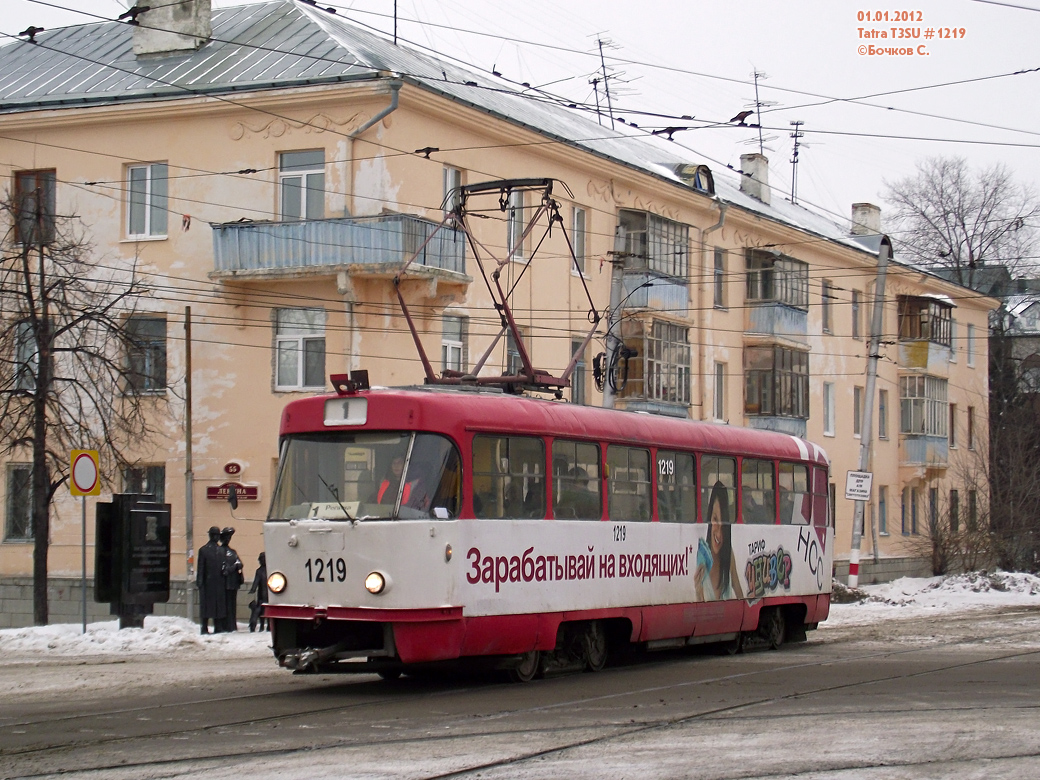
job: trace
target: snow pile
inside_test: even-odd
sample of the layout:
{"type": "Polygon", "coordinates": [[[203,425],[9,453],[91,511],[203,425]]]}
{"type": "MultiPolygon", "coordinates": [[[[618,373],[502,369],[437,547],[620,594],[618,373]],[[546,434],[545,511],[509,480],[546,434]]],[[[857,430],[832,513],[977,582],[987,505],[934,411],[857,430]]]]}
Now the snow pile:
{"type": "Polygon", "coordinates": [[[856,589],[850,589],[835,583],[835,596],[826,625],[858,625],[891,619],[959,612],[972,610],[1017,607],[1023,606],[1040,608],[1040,577],[1031,574],[999,572],[977,572],[928,578],[902,578],[889,583],[869,585],[856,589]]]}
{"type": "Polygon", "coordinates": [[[171,653],[196,653],[217,654],[223,657],[270,654],[270,635],[265,632],[252,633],[240,630],[233,633],[201,635],[198,626],[184,618],[148,616],[144,621],[144,628],[119,630],[117,621],[88,623],[86,633],[82,633],[82,624],[54,624],[47,626],[0,630],[0,658],[21,657],[86,656],[103,655],[163,655],[171,653]]]}

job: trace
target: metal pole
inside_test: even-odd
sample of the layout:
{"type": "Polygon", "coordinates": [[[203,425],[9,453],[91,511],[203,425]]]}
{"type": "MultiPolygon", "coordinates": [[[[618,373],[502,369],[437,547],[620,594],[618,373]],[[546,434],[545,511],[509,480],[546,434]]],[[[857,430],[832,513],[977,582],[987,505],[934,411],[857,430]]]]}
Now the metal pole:
{"type": "MultiPolygon", "coordinates": [[[[882,235],[878,255],[877,277],[868,354],[863,416],[862,420],[859,471],[864,472],[869,471],[872,439],[872,418],[883,316],[885,283],[888,261],[891,254],[891,243],[887,235],[882,235]]],[[[852,542],[849,560],[848,587],[858,587],[859,563],[863,532],[865,502],[858,499],[855,503],[852,542]]]]}
{"type": "Polygon", "coordinates": [[[82,596],[82,626],[84,635],[87,630],[87,609],[86,586],[86,548],[87,544],[86,533],[86,496],[81,497],[82,507],[81,529],[82,535],[81,560],[82,568],[81,586],[82,596]]]}
{"type": "Polygon", "coordinates": [[[194,621],[193,565],[194,561],[193,520],[193,487],[192,432],[192,372],[191,349],[192,345],[191,330],[191,306],[185,306],[185,344],[186,388],[185,395],[186,401],[185,422],[186,457],[185,480],[186,589],[186,616],[189,621],[194,621]]]}

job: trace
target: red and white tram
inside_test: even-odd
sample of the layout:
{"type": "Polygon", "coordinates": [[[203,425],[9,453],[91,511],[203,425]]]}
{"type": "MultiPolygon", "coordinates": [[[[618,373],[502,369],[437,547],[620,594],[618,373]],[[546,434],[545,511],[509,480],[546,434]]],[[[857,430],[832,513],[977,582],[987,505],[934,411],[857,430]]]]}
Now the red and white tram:
{"type": "Polygon", "coordinates": [[[475,388],[359,389],[337,378],[338,394],[290,402],[282,414],[279,477],[265,529],[274,654],[287,668],[377,672],[390,677],[428,663],[465,659],[506,668],[520,681],[553,667],[600,669],[610,650],[633,643],[649,649],[722,641],[735,650],[751,634],[775,647],[786,639],[802,638],[829,614],[833,537],[828,516],[828,460],[820,447],[790,435],[553,402],[475,388]]]}

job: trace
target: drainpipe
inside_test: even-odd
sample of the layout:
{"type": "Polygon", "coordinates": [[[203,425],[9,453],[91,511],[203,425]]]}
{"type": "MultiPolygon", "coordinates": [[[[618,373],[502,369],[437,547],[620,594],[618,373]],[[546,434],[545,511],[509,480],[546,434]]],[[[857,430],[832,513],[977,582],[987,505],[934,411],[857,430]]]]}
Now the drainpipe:
{"type": "Polygon", "coordinates": [[[697,349],[699,413],[702,421],[707,419],[705,404],[705,378],[706,374],[705,359],[705,330],[706,312],[703,303],[704,296],[705,280],[714,288],[713,262],[709,271],[709,248],[707,242],[708,235],[722,228],[725,221],[728,204],[715,197],[715,203],[719,209],[719,218],[716,224],[700,231],[702,251],[701,283],[697,285],[697,349]]]}
{"type": "Polygon", "coordinates": [[[391,91],[390,104],[354,131],[348,135],[348,178],[347,184],[351,215],[356,214],[356,205],[354,201],[353,177],[354,171],[354,141],[363,133],[382,120],[397,109],[399,104],[399,91],[403,84],[402,79],[394,78],[387,83],[391,91]]]}

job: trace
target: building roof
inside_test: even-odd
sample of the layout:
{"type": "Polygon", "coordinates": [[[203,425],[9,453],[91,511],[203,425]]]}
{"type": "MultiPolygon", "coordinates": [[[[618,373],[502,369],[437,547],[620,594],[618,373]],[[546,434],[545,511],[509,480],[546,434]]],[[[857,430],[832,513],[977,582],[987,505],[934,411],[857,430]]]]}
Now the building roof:
{"type": "MultiPolygon", "coordinates": [[[[673,185],[691,189],[675,171],[695,162],[676,153],[677,147],[658,138],[624,133],[600,126],[589,114],[566,106],[547,96],[397,44],[324,10],[295,0],[275,0],[212,11],[212,38],[196,51],[168,56],[135,57],[132,46],[133,27],[117,21],[68,27],[36,35],[37,44],[19,40],[0,48],[0,114],[137,101],[167,100],[204,95],[228,96],[248,91],[349,82],[396,76],[419,87],[600,156],[650,174],[673,185]]],[[[770,206],[748,195],[717,171],[715,177],[716,196],[725,203],[873,256],[878,252],[878,236],[851,236],[844,225],[776,196],[770,206]]]]}

